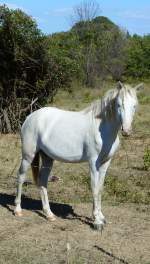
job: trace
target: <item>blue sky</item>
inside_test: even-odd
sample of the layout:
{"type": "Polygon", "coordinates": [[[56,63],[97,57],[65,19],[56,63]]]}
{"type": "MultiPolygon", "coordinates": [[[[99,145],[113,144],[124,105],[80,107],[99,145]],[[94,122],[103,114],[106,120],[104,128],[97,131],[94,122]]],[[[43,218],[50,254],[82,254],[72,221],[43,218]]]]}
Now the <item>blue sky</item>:
{"type": "MultiPolygon", "coordinates": [[[[69,30],[71,28],[72,24],[71,20],[71,16],[73,12],[73,7],[81,3],[81,0],[63,0],[59,1],[43,0],[44,1],[38,0],[12,0],[2,1],[0,0],[0,4],[6,4],[10,8],[19,8],[36,19],[38,26],[44,33],[49,34],[56,32],[65,31],[69,30]]],[[[122,28],[129,31],[132,34],[136,33],[140,35],[149,34],[150,32],[150,0],[104,0],[97,0],[97,3],[99,3],[101,11],[99,15],[106,16],[122,28]]]]}

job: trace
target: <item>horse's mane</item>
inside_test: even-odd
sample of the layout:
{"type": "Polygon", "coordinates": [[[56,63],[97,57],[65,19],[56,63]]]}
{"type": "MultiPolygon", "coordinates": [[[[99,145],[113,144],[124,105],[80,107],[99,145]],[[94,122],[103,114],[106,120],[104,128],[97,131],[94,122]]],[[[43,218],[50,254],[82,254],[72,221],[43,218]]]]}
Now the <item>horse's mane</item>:
{"type": "Polygon", "coordinates": [[[86,114],[87,113],[92,112],[93,116],[97,118],[97,117],[108,116],[112,115],[114,109],[114,105],[115,99],[118,93],[118,91],[117,89],[114,89],[107,91],[105,95],[101,98],[91,103],[91,105],[81,111],[86,114]]]}
{"type": "Polygon", "coordinates": [[[105,118],[113,116],[113,115],[115,112],[115,99],[119,94],[123,99],[126,93],[130,93],[133,97],[135,95],[135,91],[128,85],[124,85],[123,89],[119,92],[117,88],[113,89],[107,91],[103,97],[98,100],[95,100],[95,101],[91,103],[91,105],[86,108],[82,110],[82,113],[87,113],[92,112],[93,116],[96,118],[98,118],[105,117],[105,118]]]}

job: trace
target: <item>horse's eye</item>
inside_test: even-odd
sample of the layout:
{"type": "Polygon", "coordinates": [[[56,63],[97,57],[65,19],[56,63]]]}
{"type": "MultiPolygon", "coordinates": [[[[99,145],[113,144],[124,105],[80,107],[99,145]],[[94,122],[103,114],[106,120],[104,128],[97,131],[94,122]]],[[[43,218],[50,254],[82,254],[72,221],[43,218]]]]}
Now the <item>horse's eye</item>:
{"type": "Polygon", "coordinates": [[[117,107],[120,108],[121,106],[121,104],[117,103],[117,107]]]}

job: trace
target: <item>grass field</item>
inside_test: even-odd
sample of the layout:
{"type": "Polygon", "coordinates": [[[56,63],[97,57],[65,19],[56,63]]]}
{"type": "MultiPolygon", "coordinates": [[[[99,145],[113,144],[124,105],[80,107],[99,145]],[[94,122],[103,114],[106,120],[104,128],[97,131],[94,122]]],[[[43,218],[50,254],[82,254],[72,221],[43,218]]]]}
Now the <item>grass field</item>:
{"type": "MultiPolygon", "coordinates": [[[[150,148],[150,85],[146,84],[144,89],[139,96],[140,105],[134,123],[134,133],[129,139],[123,139],[120,134],[121,141],[121,145],[112,162],[106,178],[103,196],[103,201],[104,214],[109,221],[102,235],[91,228],[91,201],[91,197],[89,171],[87,164],[66,164],[55,162],[53,172],[53,174],[60,177],[60,182],[49,183],[48,192],[50,201],[52,202],[52,209],[57,216],[57,221],[54,223],[47,222],[41,211],[41,203],[39,199],[39,193],[36,187],[30,182],[24,185],[23,196],[24,217],[20,219],[16,218],[12,213],[14,206],[14,200],[16,189],[16,172],[19,165],[20,155],[20,142],[19,135],[0,135],[0,214],[0,264],[13,263],[38,263],[42,264],[51,263],[67,263],[71,264],[96,263],[125,263],[146,264],[150,263],[150,253],[149,249],[150,241],[150,230],[149,226],[150,216],[150,171],[145,169],[143,158],[147,148],[150,148]]],[[[106,90],[106,84],[100,89],[89,89],[74,87],[73,92],[60,91],[55,98],[53,105],[66,109],[73,110],[78,110],[85,107],[94,100],[99,98],[106,90]]],[[[28,179],[31,179],[31,170],[28,174],[28,179]]]]}

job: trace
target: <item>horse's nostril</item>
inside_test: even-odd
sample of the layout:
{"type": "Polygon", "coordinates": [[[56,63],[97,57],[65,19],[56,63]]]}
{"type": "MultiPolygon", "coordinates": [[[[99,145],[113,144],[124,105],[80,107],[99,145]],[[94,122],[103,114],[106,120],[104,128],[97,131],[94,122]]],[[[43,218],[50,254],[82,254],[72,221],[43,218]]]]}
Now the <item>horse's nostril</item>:
{"type": "Polygon", "coordinates": [[[123,130],[122,128],[122,135],[127,137],[131,135],[132,131],[133,130],[123,130]]]}

